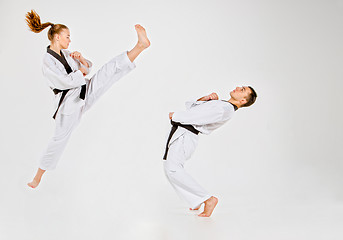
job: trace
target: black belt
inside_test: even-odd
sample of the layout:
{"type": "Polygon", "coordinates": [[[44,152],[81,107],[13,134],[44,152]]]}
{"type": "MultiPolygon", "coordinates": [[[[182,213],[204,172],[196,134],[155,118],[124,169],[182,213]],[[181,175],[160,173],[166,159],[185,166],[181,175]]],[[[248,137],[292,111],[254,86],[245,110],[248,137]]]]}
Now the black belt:
{"type": "Polygon", "coordinates": [[[178,127],[182,127],[188,130],[197,135],[198,135],[200,131],[199,131],[192,126],[193,125],[188,125],[182,124],[178,122],[175,122],[171,120],[172,128],[167,141],[165,153],[163,157],[163,160],[165,160],[167,159],[168,149],[169,151],[169,146],[168,146],[171,139],[173,135],[177,129],[178,127]]]}
{"type": "MultiPolygon", "coordinates": [[[[55,119],[57,113],[66,95],[70,89],[63,90],[57,89],[53,89],[53,91],[55,95],[61,92],[62,92],[62,95],[59,102],[58,107],[53,116],[53,119],[55,119]]],[[[79,98],[83,100],[85,99],[86,91],[86,84],[85,84],[81,86],[81,90],[80,93],[79,98]]]]}

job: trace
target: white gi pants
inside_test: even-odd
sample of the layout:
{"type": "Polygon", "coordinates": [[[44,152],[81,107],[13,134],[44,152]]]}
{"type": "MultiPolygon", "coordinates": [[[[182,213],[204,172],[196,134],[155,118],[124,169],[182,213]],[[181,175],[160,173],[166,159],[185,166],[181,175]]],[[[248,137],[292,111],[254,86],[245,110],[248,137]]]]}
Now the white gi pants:
{"type": "Polygon", "coordinates": [[[126,52],[114,58],[103,66],[87,83],[87,90],[85,98],[85,104],[81,106],[72,113],[67,115],[59,112],[57,113],[55,121],[56,125],[55,132],[42,156],[40,160],[39,168],[46,170],[51,170],[55,169],[58,162],[74,129],[76,128],[79,123],[84,112],[91,108],[96,101],[117,81],[132,70],[136,65],[129,60],[126,52]]]}
{"type": "Polygon", "coordinates": [[[190,158],[196,147],[199,136],[179,126],[174,135],[178,137],[176,139],[172,138],[171,142],[169,144],[169,148],[167,158],[164,162],[164,168],[166,176],[169,181],[179,196],[187,202],[192,209],[197,208],[201,204],[212,196],[203,188],[185,171],[184,166],[185,162],[190,158]]]}

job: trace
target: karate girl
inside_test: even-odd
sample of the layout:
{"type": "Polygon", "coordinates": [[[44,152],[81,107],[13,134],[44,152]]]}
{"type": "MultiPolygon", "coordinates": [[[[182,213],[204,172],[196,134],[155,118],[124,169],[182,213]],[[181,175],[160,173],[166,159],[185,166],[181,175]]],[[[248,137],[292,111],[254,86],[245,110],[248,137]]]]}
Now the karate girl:
{"type": "Polygon", "coordinates": [[[196,147],[199,137],[199,133],[208,135],[213,131],[220,127],[234,116],[235,112],[238,108],[251,106],[255,101],[257,96],[252,87],[243,86],[239,87],[229,93],[231,97],[228,101],[218,100],[218,95],[215,93],[202,97],[196,101],[186,102],[186,111],[169,112],[169,117],[173,126],[168,139],[164,156],[164,168],[166,176],[172,186],[181,198],[188,202],[191,210],[198,210],[204,202],[204,212],[197,215],[201,217],[210,217],[219,200],[197,183],[184,169],[185,162],[190,158],[196,147]]]}
{"type": "Polygon", "coordinates": [[[49,22],[41,24],[39,15],[33,10],[26,14],[26,21],[31,31],[38,33],[48,27],[48,37],[50,43],[44,56],[42,70],[44,76],[47,81],[48,85],[55,94],[55,112],[53,116],[56,124],[55,132],[48,145],[41,157],[38,170],[33,180],[27,185],[33,188],[38,186],[45,171],[55,169],[58,162],[74,129],[77,127],[83,114],[93,106],[94,104],[115,82],[135,68],[135,64],[133,62],[140,53],[151,45],[143,27],[139,25],[134,25],[138,36],[138,41],[132,50],[123,53],[111,60],[103,66],[90,79],[84,78],[90,71],[92,65],[91,61],[85,59],[81,53],[76,51],[72,52],[67,50],[70,43],[70,31],[68,27],[62,24],[54,24],[49,22]]]}

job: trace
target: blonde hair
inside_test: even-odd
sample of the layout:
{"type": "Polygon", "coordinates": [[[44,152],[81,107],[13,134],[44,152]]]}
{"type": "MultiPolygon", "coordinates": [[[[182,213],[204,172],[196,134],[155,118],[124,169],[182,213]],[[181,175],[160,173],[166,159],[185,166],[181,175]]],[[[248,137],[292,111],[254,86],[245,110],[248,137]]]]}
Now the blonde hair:
{"type": "Polygon", "coordinates": [[[47,22],[42,24],[40,18],[40,16],[33,10],[30,11],[32,12],[27,12],[26,17],[26,22],[32,32],[39,33],[46,28],[50,26],[51,26],[48,32],[48,38],[51,42],[53,39],[55,34],[60,34],[64,29],[68,29],[68,27],[62,24],[54,24],[50,22],[47,22]]]}

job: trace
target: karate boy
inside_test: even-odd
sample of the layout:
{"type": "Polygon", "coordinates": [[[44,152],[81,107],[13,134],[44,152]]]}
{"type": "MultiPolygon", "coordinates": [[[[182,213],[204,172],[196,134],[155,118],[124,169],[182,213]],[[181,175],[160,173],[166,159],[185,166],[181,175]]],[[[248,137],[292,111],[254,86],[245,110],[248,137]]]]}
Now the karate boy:
{"type": "Polygon", "coordinates": [[[189,203],[191,210],[198,210],[204,202],[204,211],[197,216],[203,217],[210,217],[218,202],[217,198],[213,196],[202,187],[185,171],[184,166],[185,162],[189,159],[194,151],[197,144],[199,133],[208,135],[214,130],[218,128],[232,118],[235,113],[239,108],[251,106],[255,101],[257,96],[255,90],[249,86],[241,86],[230,92],[230,98],[228,101],[222,100],[218,100],[218,95],[215,93],[205,96],[193,102],[186,102],[187,111],[170,112],[169,115],[172,125],[172,129],[168,138],[164,158],[164,169],[167,178],[179,196],[189,203]]]}

